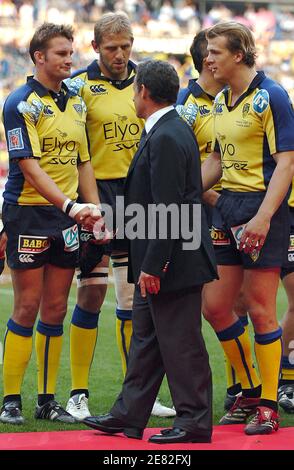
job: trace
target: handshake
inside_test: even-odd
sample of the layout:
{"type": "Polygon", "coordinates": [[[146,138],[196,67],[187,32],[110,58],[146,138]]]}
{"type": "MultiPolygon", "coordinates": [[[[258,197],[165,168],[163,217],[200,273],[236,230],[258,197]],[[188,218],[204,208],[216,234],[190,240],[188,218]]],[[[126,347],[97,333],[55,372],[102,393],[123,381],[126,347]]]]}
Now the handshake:
{"type": "Polygon", "coordinates": [[[97,242],[102,244],[107,243],[113,238],[113,234],[106,228],[104,220],[99,206],[92,203],[78,203],[71,200],[67,199],[64,203],[62,207],[63,212],[71,217],[87,231],[92,232],[97,242]]]}

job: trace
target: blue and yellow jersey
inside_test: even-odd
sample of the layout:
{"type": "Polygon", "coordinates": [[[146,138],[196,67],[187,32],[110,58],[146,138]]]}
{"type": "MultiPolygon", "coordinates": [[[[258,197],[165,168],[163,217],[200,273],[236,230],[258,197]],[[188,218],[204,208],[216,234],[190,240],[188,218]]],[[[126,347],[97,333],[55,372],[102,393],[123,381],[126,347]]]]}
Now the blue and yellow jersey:
{"type": "MultiPolygon", "coordinates": [[[[214,97],[205,93],[195,79],[190,80],[187,88],[180,91],[176,105],[176,109],[179,114],[192,128],[198,143],[200,154],[201,162],[202,164],[212,151],[213,120],[213,116],[212,112],[213,108],[214,97]]],[[[212,188],[217,191],[221,191],[221,186],[219,183],[212,188]]]]}
{"type": "Polygon", "coordinates": [[[222,182],[222,187],[231,191],[249,192],[256,191],[265,191],[276,166],[273,155],[281,152],[294,151],[294,111],[288,95],[284,88],[276,82],[266,77],[263,72],[258,72],[248,88],[237,101],[234,106],[230,106],[231,100],[231,91],[228,86],[220,92],[215,99],[213,111],[214,117],[214,135],[215,141],[214,150],[221,154],[223,171],[222,182]]]}
{"type": "Polygon", "coordinates": [[[96,179],[114,179],[126,177],[130,163],[138,147],[140,136],[144,126],[144,121],[136,116],[135,108],[133,100],[133,84],[135,76],[135,66],[131,61],[128,66],[129,74],[126,80],[113,80],[103,76],[96,59],[86,69],[76,72],[68,83],[69,89],[76,90],[82,96],[87,106],[87,119],[86,126],[90,156],[96,179]]]}
{"type": "Polygon", "coordinates": [[[44,198],[25,180],[18,164],[18,159],[29,158],[37,158],[40,166],[68,198],[76,200],[78,184],[78,162],[84,162],[89,160],[86,134],[85,130],[86,114],[86,107],[81,97],[72,93],[63,85],[60,93],[56,94],[48,90],[35,79],[29,77],[27,83],[10,94],[4,104],[3,115],[9,158],[9,173],[3,196],[6,202],[19,205],[53,205],[44,198]]]}

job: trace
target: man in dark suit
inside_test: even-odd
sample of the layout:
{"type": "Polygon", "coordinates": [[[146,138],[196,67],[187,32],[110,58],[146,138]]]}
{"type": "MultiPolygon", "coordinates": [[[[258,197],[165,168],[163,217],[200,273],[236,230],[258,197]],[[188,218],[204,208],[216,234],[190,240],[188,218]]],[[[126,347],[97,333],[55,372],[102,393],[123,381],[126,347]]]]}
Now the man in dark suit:
{"type": "Polygon", "coordinates": [[[178,115],[172,106],[176,99],[180,81],[175,70],[168,62],[150,60],[139,64],[134,85],[134,100],[138,117],[144,118],[146,122],[139,148],[130,167],[125,188],[125,207],[135,204],[143,209],[144,218],[139,222],[142,236],[135,238],[130,232],[135,223],[126,222],[126,236],[130,239],[129,281],[136,284],[133,308],[133,333],[127,372],[121,392],[109,414],[86,418],[83,422],[90,427],[111,434],[122,432],[129,437],[141,439],[165,372],[177,414],[173,428],[165,430],[149,439],[152,443],[210,442],[212,430],[212,391],[211,374],[208,358],[201,331],[201,292],[203,284],[217,278],[213,251],[205,216],[199,218],[197,228],[193,219],[194,209],[201,207],[202,186],[198,145],[190,128],[178,115]],[[160,235],[159,225],[163,222],[162,212],[149,209],[178,208],[179,218],[179,228],[172,215],[165,218],[165,236],[160,235]],[[196,231],[200,233],[198,247],[194,240],[196,231]],[[190,241],[182,234],[190,232],[190,241]],[[146,234],[142,238],[144,226],[146,234]],[[194,232],[189,231],[193,225],[194,232]]]}

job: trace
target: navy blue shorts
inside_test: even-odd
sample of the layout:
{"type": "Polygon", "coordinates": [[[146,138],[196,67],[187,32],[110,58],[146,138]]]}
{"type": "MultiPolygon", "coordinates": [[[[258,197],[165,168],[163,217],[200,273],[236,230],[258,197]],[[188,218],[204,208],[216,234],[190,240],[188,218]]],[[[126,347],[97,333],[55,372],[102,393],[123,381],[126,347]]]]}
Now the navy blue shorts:
{"type": "Polygon", "coordinates": [[[289,274],[291,274],[294,270],[294,208],[290,207],[289,206],[290,226],[290,234],[289,239],[288,248],[285,261],[282,267],[280,276],[281,278],[282,279],[289,274]]]}
{"type": "MultiPolygon", "coordinates": [[[[86,230],[80,228],[80,252],[79,269],[80,267],[79,279],[87,279],[95,267],[101,262],[103,255],[110,256],[114,250],[115,251],[128,252],[128,241],[125,239],[118,239],[114,238],[109,244],[103,245],[98,245],[91,243],[94,239],[94,235],[86,230]]],[[[116,219],[115,215],[116,201],[116,196],[123,196],[124,192],[124,188],[125,178],[119,178],[121,179],[105,180],[96,180],[97,187],[101,204],[106,204],[113,209],[114,218],[112,222],[114,227],[108,227],[111,228],[116,229],[116,219]]]]}
{"type": "Polygon", "coordinates": [[[247,269],[277,267],[281,267],[284,263],[289,243],[289,238],[290,226],[288,205],[286,199],[284,201],[271,219],[271,225],[263,247],[260,252],[255,251],[247,254],[237,249],[237,245],[231,229],[233,227],[245,224],[255,216],[265,196],[266,192],[256,192],[248,193],[223,190],[221,195],[216,204],[216,209],[213,213],[212,229],[211,233],[217,261],[217,265],[240,265],[247,269]]]}
{"type": "Polygon", "coordinates": [[[38,268],[48,263],[63,268],[75,268],[77,264],[79,252],[79,243],[78,228],[73,219],[54,206],[21,206],[9,204],[4,201],[2,213],[2,217],[4,226],[8,239],[6,251],[7,257],[7,264],[12,269],[31,269],[38,268]]]}
{"type": "MultiPolygon", "coordinates": [[[[125,178],[118,178],[120,179],[104,180],[97,180],[97,186],[101,204],[106,204],[112,207],[114,216],[113,225],[114,231],[117,227],[116,218],[116,196],[120,196],[123,197],[124,191],[125,178]]],[[[120,239],[114,238],[109,244],[105,245],[105,253],[109,255],[114,251],[119,251],[128,252],[128,243],[127,239],[120,239]]]]}

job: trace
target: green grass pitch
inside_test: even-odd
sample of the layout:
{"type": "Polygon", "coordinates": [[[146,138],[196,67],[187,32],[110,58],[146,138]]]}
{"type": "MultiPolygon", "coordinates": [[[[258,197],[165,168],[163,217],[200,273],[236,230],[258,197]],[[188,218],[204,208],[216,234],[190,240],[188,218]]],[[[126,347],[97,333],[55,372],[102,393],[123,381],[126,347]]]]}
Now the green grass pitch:
{"type": "MultiPolygon", "coordinates": [[[[90,377],[90,409],[93,414],[102,414],[108,412],[120,389],[123,380],[119,355],[116,344],[115,331],[115,303],[114,290],[111,285],[108,290],[107,297],[100,316],[98,339],[90,377]]],[[[34,412],[37,394],[36,360],[34,350],[25,376],[22,391],[23,411],[26,421],[24,425],[20,426],[5,425],[0,423],[0,432],[52,431],[70,429],[87,429],[82,424],[72,425],[66,425],[34,419],[34,412]]],[[[223,413],[223,401],[226,387],[223,354],[215,335],[210,326],[203,319],[203,330],[209,355],[213,375],[214,391],[214,422],[216,425],[223,413]]],[[[63,348],[56,393],[56,398],[64,407],[69,397],[70,387],[69,342],[69,327],[71,315],[75,302],[76,289],[73,285],[70,295],[68,307],[68,313],[65,323],[63,348]]],[[[9,283],[0,285],[0,303],[1,307],[0,324],[0,347],[2,347],[6,323],[11,314],[13,303],[13,294],[12,287],[9,283]]],[[[286,294],[280,286],[277,306],[280,319],[287,306],[286,294]]],[[[148,427],[169,427],[172,423],[171,419],[150,418],[148,427]]],[[[160,391],[160,397],[163,403],[171,406],[172,402],[166,381],[164,381],[160,391]]],[[[294,415],[287,415],[281,411],[281,426],[294,426],[294,415]]],[[[2,396],[2,363],[1,366],[0,392],[2,396]]]]}

